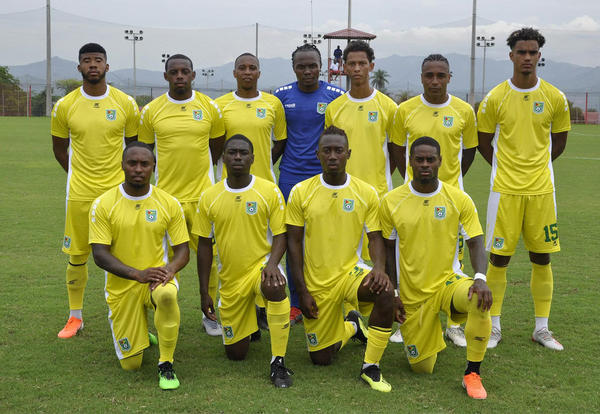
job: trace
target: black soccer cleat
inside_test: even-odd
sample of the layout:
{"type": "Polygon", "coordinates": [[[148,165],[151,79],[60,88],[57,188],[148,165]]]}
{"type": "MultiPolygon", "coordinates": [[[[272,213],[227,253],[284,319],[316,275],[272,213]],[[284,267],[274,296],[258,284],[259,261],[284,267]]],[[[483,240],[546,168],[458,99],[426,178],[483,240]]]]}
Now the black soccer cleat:
{"type": "Polygon", "coordinates": [[[289,388],[292,384],[292,380],[290,375],[293,375],[293,371],[285,367],[284,357],[276,357],[274,361],[271,364],[271,369],[270,378],[272,382],[276,388],[289,388]]]}
{"type": "Polygon", "coordinates": [[[366,344],[368,340],[368,331],[364,324],[360,313],[355,310],[351,310],[347,315],[345,319],[347,321],[353,322],[356,324],[357,330],[355,334],[351,337],[354,341],[358,341],[362,343],[362,344],[366,344]]]}

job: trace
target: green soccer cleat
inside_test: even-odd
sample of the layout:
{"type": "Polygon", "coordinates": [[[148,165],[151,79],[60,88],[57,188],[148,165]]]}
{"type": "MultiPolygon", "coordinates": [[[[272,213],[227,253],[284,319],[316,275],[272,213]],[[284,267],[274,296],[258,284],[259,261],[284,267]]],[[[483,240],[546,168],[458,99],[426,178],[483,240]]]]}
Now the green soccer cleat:
{"type": "Polygon", "coordinates": [[[150,345],[153,346],[158,345],[158,340],[157,336],[156,336],[150,332],[148,332],[148,337],[150,345]]]}
{"type": "Polygon", "coordinates": [[[181,385],[174,372],[172,364],[169,362],[164,362],[158,365],[159,371],[159,387],[164,390],[172,390],[176,389],[181,385]]]}
{"type": "Polygon", "coordinates": [[[392,386],[382,377],[380,368],[376,365],[372,364],[361,370],[360,378],[365,382],[373,389],[382,392],[391,392],[392,386]]]}

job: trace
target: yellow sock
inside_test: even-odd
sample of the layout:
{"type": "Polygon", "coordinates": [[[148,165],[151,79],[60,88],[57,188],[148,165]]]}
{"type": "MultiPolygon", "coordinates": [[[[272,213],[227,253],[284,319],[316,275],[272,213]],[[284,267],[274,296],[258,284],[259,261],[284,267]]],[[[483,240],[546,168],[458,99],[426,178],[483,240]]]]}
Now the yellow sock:
{"type": "Polygon", "coordinates": [[[416,373],[421,373],[432,374],[434,369],[435,364],[437,359],[437,354],[435,354],[418,362],[410,365],[412,371],[416,373]]]}
{"type": "Polygon", "coordinates": [[[88,278],[88,272],[87,259],[88,255],[71,255],[69,258],[69,264],[67,265],[66,276],[66,282],[68,294],[69,306],[71,310],[83,309],[83,303],[84,293],[88,278]]]}
{"type": "Polygon", "coordinates": [[[140,352],[130,357],[124,358],[119,360],[121,367],[125,370],[136,370],[140,368],[142,363],[143,357],[143,351],[140,352]]]}
{"type": "Polygon", "coordinates": [[[343,336],[341,340],[341,347],[340,349],[344,347],[350,339],[351,337],[355,335],[357,327],[355,329],[355,325],[351,322],[345,321],[344,324],[344,332],[343,336]]]}
{"type": "Polygon", "coordinates": [[[552,274],[551,264],[543,265],[532,263],[532,267],[530,287],[534,303],[535,317],[549,317],[553,292],[553,272],[552,274]]]}
{"type": "Polygon", "coordinates": [[[159,342],[159,362],[173,362],[173,357],[177,341],[180,322],[180,312],[177,300],[177,287],[173,284],[169,282],[166,286],[159,285],[152,293],[152,297],[153,301],[156,306],[154,317],[154,323],[157,330],[159,342]]]}
{"type": "Polygon", "coordinates": [[[465,327],[465,336],[467,343],[467,361],[478,362],[483,361],[491,331],[491,320],[490,311],[483,311],[477,306],[478,298],[475,293],[469,301],[468,297],[468,292],[470,285],[464,284],[455,291],[452,300],[453,305],[457,312],[462,313],[467,313],[467,321],[465,327]]]}
{"type": "Polygon", "coordinates": [[[460,326],[460,324],[459,323],[452,320],[450,316],[448,316],[446,324],[447,327],[456,326],[460,326]]]}
{"type": "Polygon", "coordinates": [[[507,283],[507,267],[496,267],[490,263],[487,273],[487,284],[492,292],[493,302],[490,312],[492,316],[500,316],[507,283]]]}
{"type": "Polygon", "coordinates": [[[290,311],[290,302],[287,296],[286,298],[281,301],[267,301],[266,311],[271,341],[271,350],[273,356],[285,356],[286,352],[289,335],[290,325],[290,321],[289,317],[290,311]]]}
{"type": "Polygon", "coordinates": [[[368,326],[368,340],[364,358],[364,362],[368,364],[378,364],[387,346],[391,333],[391,328],[385,328],[372,326],[368,326]]]}

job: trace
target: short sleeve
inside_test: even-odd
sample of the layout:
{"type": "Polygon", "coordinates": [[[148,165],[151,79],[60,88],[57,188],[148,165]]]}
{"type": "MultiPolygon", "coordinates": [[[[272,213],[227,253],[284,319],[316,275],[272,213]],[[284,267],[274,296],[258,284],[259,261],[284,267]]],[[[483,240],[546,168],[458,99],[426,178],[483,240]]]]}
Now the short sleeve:
{"type": "Polygon", "coordinates": [[[269,226],[273,235],[281,234],[286,232],[285,215],[285,204],[283,196],[281,192],[278,187],[274,186],[273,191],[274,194],[270,197],[269,215],[269,226]]]}
{"type": "Polygon", "coordinates": [[[139,109],[136,101],[131,97],[127,96],[129,105],[125,105],[126,118],[125,133],[125,137],[133,137],[138,135],[139,117],[139,109]]]}
{"type": "Polygon", "coordinates": [[[58,100],[54,106],[52,111],[51,122],[51,135],[56,137],[68,139],[69,137],[69,129],[67,119],[68,108],[67,108],[63,98],[58,100]]]}
{"type": "Polygon", "coordinates": [[[380,204],[378,195],[376,190],[372,187],[370,187],[367,210],[367,214],[365,219],[365,223],[366,227],[368,233],[381,230],[381,226],[379,214],[379,210],[380,204]]]}
{"type": "Polygon", "coordinates": [[[282,140],[287,138],[287,127],[284,108],[280,100],[275,97],[274,101],[275,124],[274,122],[273,134],[274,140],[277,141],[282,140]]]}
{"type": "Polygon", "coordinates": [[[464,192],[464,197],[462,201],[462,207],[460,213],[460,222],[466,234],[465,239],[468,240],[479,235],[483,234],[482,228],[480,223],[475,205],[471,198],[464,192]]]}
{"type": "Polygon", "coordinates": [[[382,234],[385,239],[391,240],[395,240],[397,237],[397,233],[394,226],[386,197],[384,197],[380,205],[379,212],[382,234]]]}
{"type": "Polygon", "coordinates": [[[205,238],[209,238],[213,237],[213,225],[212,221],[208,218],[208,211],[209,205],[205,192],[200,198],[197,204],[195,221],[193,220],[192,234],[205,238]]]}
{"type": "Polygon", "coordinates": [[[404,110],[401,104],[396,110],[392,120],[391,137],[391,142],[399,146],[407,146],[407,132],[405,127],[404,110]]]}
{"type": "Polygon", "coordinates": [[[391,98],[388,101],[388,107],[386,110],[386,117],[387,123],[385,127],[385,130],[388,138],[388,142],[392,142],[393,130],[394,120],[396,111],[398,107],[393,100],[392,101],[391,98]]]}
{"type": "Polygon", "coordinates": [[[225,129],[223,116],[221,111],[218,105],[212,100],[210,100],[210,107],[212,123],[211,122],[210,139],[219,138],[225,134],[225,129]]]}
{"type": "Polygon", "coordinates": [[[468,149],[477,147],[478,143],[477,128],[477,124],[475,116],[473,109],[469,106],[466,110],[465,117],[465,126],[462,133],[463,144],[463,148],[468,149]]]}
{"type": "Polygon", "coordinates": [[[155,144],[155,139],[154,130],[151,121],[151,111],[150,104],[147,104],[143,109],[141,113],[139,125],[138,136],[138,140],[145,143],[150,144],[155,144]]]}
{"type": "Polygon", "coordinates": [[[330,104],[329,104],[326,109],[325,116],[324,128],[326,129],[330,126],[332,125],[332,110],[330,104]]]}
{"type": "Polygon", "coordinates": [[[301,202],[300,185],[298,184],[293,187],[288,198],[288,205],[287,203],[285,218],[286,224],[301,227],[305,226],[305,221],[301,202]]]}
{"type": "Polygon", "coordinates": [[[570,116],[570,112],[567,99],[563,92],[558,91],[555,100],[555,108],[554,115],[552,120],[551,133],[557,133],[567,131],[571,129],[570,116]]]}
{"type": "Polygon", "coordinates": [[[491,91],[484,99],[480,104],[478,109],[477,118],[478,131],[485,133],[494,133],[496,130],[497,121],[496,116],[496,110],[493,97],[491,91]]]}
{"type": "Polygon", "coordinates": [[[89,213],[89,243],[108,245],[112,245],[112,230],[110,220],[108,213],[102,204],[101,198],[97,198],[92,204],[89,213]]]}
{"type": "Polygon", "coordinates": [[[168,224],[167,229],[167,233],[169,238],[169,242],[171,246],[179,245],[189,241],[189,237],[187,228],[183,209],[180,203],[173,196],[172,201],[170,208],[171,212],[171,218],[168,224]]]}

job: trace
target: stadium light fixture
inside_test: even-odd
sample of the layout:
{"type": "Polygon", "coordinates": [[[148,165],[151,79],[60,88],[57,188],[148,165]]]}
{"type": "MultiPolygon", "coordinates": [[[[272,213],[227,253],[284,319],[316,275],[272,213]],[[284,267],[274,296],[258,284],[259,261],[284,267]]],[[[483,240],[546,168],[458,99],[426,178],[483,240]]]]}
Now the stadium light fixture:
{"type": "Polygon", "coordinates": [[[485,96],[485,70],[486,56],[486,52],[487,48],[495,46],[495,37],[493,36],[487,38],[484,36],[477,36],[477,42],[475,46],[482,47],[484,52],[483,54],[482,87],[482,100],[485,96]]]}
{"type": "Polygon", "coordinates": [[[206,79],[206,89],[208,89],[208,78],[214,76],[214,70],[212,69],[201,69],[201,75],[205,77],[206,79]]]}
{"type": "Polygon", "coordinates": [[[537,64],[538,67],[544,67],[546,65],[545,62],[545,57],[544,59],[543,56],[537,64]]]}
{"type": "Polygon", "coordinates": [[[125,34],[124,39],[133,43],[133,81],[134,91],[133,96],[135,100],[137,97],[137,92],[136,69],[136,43],[143,40],[143,30],[135,31],[131,29],[125,29],[124,32],[125,34]]]}

